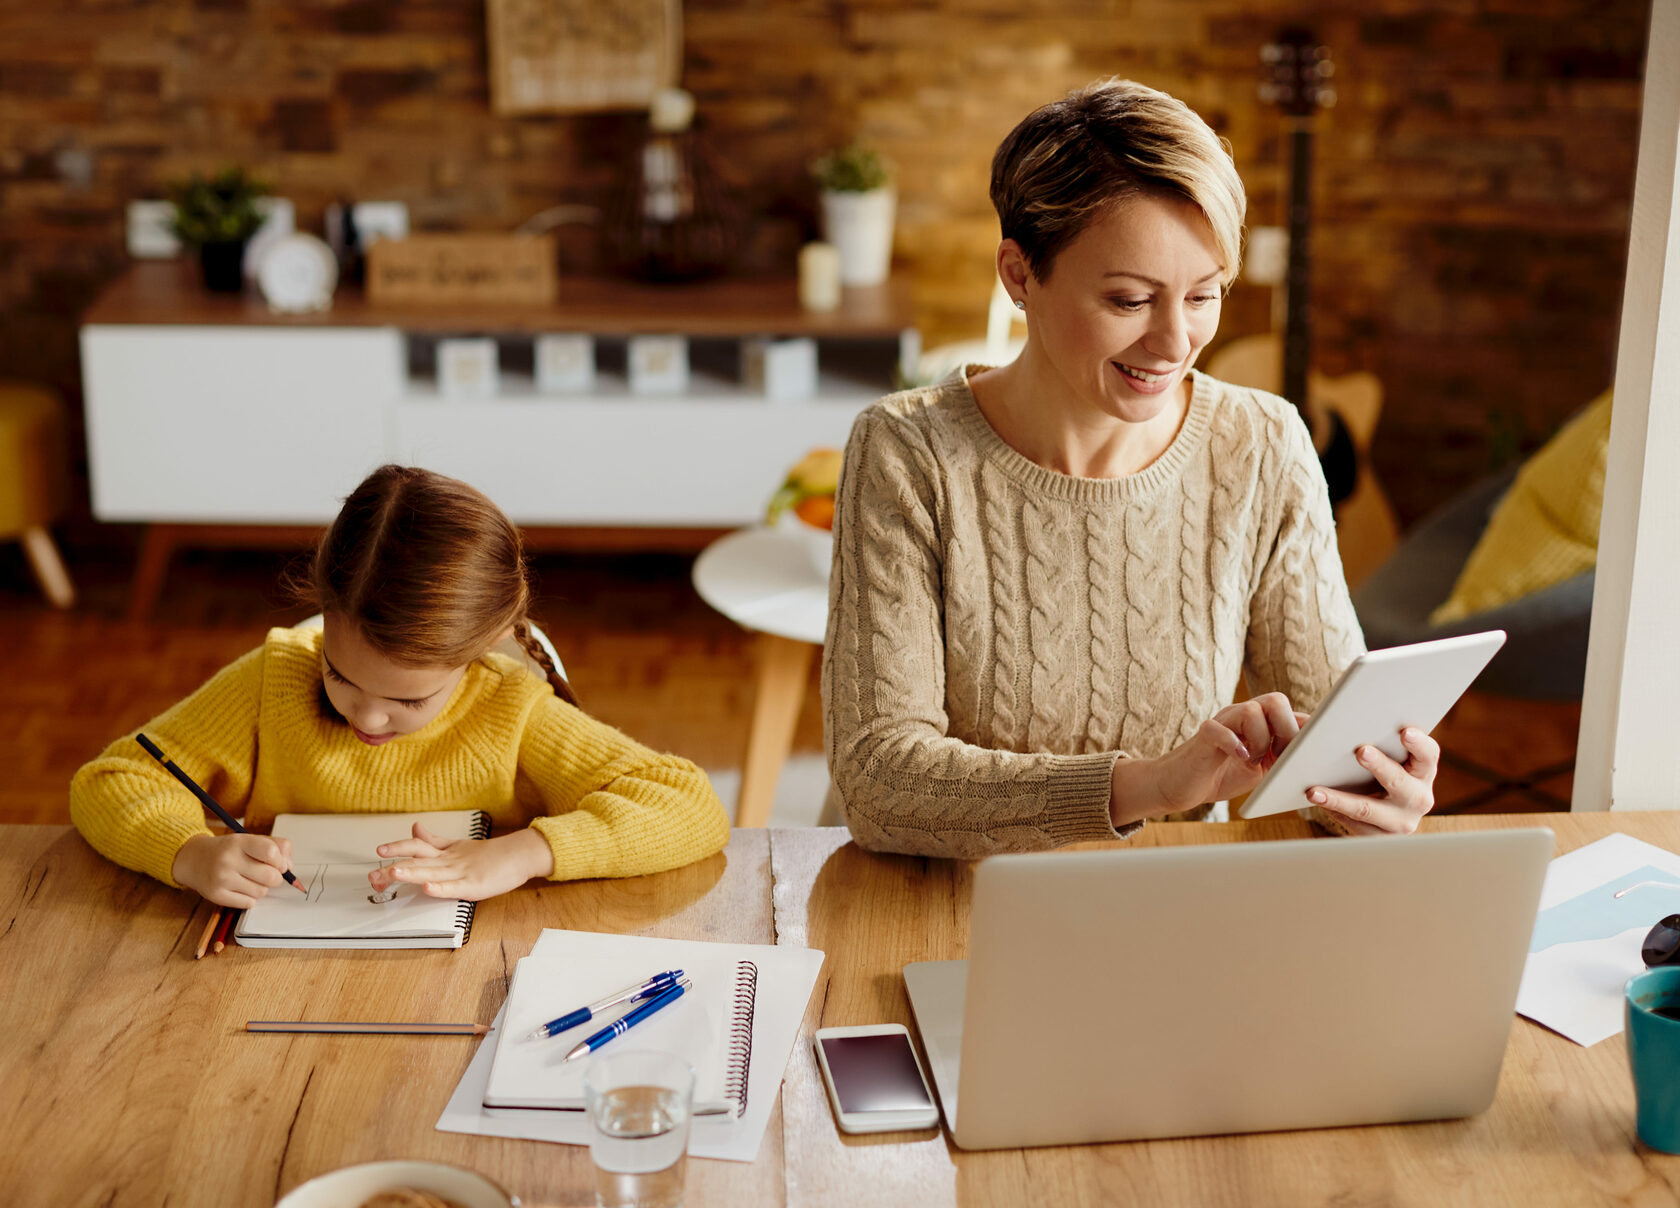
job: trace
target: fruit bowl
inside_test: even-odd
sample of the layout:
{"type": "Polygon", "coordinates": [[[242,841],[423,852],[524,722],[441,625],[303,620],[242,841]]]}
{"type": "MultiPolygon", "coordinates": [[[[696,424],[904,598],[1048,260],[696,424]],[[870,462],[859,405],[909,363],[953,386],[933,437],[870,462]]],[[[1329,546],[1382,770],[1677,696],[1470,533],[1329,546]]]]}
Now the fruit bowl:
{"type": "Polygon", "coordinates": [[[812,570],[826,583],[832,563],[832,528],[842,451],[831,448],[819,448],[808,453],[791,470],[771,499],[766,518],[769,525],[796,538],[804,548],[812,570]]]}

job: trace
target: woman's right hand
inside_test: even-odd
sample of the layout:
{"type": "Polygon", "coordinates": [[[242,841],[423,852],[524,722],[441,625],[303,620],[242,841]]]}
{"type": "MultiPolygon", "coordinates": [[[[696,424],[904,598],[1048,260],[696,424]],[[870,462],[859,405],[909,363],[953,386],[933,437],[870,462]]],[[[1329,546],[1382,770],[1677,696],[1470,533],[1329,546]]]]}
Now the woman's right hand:
{"type": "Polygon", "coordinates": [[[1194,736],[1157,759],[1121,759],[1116,762],[1112,780],[1111,817],[1116,828],[1150,817],[1182,811],[1251,791],[1309,717],[1293,710],[1285,694],[1272,692],[1225,707],[1199,727],[1194,736]]]}
{"type": "Polygon", "coordinates": [[[231,833],[224,835],[198,835],[188,840],[177,852],[171,871],[176,882],[197,891],[206,899],[219,905],[248,908],[275,887],[284,883],[283,873],[291,868],[291,840],[246,833],[231,833]]]}

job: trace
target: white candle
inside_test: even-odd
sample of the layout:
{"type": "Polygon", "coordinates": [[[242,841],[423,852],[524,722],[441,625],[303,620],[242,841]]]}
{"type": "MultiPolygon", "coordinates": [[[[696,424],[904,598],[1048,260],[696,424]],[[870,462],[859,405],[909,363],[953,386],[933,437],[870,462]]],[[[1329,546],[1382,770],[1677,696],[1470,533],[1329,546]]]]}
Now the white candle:
{"type": "Polygon", "coordinates": [[[801,306],[810,311],[828,311],[836,308],[840,301],[840,264],[838,251],[834,246],[821,242],[812,242],[801,247],[798,258],[798,291],[801,306]]]}

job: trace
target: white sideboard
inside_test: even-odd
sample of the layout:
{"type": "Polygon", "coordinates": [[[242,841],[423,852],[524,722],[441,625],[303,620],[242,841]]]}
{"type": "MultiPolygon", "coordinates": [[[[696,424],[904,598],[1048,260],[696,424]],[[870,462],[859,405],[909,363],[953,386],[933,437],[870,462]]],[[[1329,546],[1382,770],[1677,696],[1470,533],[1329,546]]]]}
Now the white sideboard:
{"type": "Polygon", "coordinates": [[[471,481],[525,526],[722,529],[753,523],[789,467],[813,446],[843,444],[857,410],[893,387],[893,367],[915,357],[917,342],[903,288],[851,292],[840,310],[819,316],[799,310],[793,281],[729,282],[664,290],[615,282],[564,282],[558,306],[469,312],[375,308],[358,296],[341,296],[323,317],[272,316],[252,294],[226,299],[202,292],[181,264],[139,264],[110,288],[85,317],[81,340],[93,510],[101,520],[180,525],[318,525],[331,520],[341,500],[369,469],[387,460],[422,465],[471,481]],[[819,342],[817,397],[798,403],[772,403],[742,384],[731,349],[748,336],[810,336],[819,342]],[[492,336],[503,345],[504,370],[497,393],[486,400],[441,397],[426,363],[429,346],[449,335],[492,336]],[[587,395],[543,394],[518,366],[534,335],[552,331],[589,333],[600,347],[602,368],[587,395]],[[695,346],[695,366],[683,395],[632,396],[622,374],[623,343],[633,335],[685,334],[695,346]]]}

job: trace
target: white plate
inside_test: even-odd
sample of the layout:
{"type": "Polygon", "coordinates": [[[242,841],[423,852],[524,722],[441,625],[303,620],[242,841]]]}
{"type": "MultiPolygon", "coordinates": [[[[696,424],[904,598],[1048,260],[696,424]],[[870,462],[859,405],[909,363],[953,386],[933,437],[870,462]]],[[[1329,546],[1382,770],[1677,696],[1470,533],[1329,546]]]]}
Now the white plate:
{"type": "Polygon", "coordinates": [[[405,1187],[426,1191],[451,1200],[465,1208],[521,1208],[519,1199],[476,1172],[439,1163],[408,1160],[392,1160],[355,1165],[325,1174],[295,1187],[276,1204],[275,1208],[357,1208],[377,1192],[405,1187]]]}
{"type": "Polygon", "coordinates": [[[337,283],[337,263],[332,250],[320,239],[304,233],[294,233],[274,241],[263,255],[257,271],[258,284],[271,310],[282,313],[308,313],[328,309],[337,283]]]}

